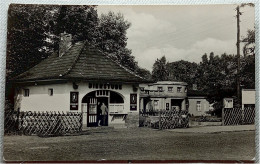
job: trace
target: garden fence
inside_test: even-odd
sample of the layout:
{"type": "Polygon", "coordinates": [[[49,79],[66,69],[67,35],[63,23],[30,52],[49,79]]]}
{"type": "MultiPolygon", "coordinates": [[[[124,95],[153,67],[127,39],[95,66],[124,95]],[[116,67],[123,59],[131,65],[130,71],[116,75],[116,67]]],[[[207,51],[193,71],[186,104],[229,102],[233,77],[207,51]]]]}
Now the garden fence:
{"type": "Polygon", "coordinates": [[[222,125],[241,125],[250,124],[254,124],[255,120],[255,108],[253,107],[248,107],[244,108],[223,108],[222,113],[222,125]]]}
{"type": "Polygon", "coordinates": [[[4,125],[5,130],[5,134],[22,134],[27,135],[50,136],[54,136],[78,133],[82,131],[82,113],[74,112],[66,112],[68,113],[60,112],[32,112],[6,111],[5,114],[5,121],[4,125]]]}
{"type": "Polygon", "coordinates": [[[146,118],[144,121],[144,126],[153,127],[151,128],[166,129],[183,128],[187,128],[189,125],[189,120],[188,111],[166,110],[160,110],[158,111],[148,112],[144,113],[140,113],[140,115],[146,118]]]}

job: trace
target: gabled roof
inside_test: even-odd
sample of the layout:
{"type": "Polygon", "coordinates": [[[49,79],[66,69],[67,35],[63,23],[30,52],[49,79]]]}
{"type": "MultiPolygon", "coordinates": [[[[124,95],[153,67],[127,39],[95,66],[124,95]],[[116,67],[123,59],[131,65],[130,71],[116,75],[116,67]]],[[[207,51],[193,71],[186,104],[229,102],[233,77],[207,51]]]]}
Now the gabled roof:
{"type": "Polygon", "coordinates": [[[44,60],[40,63],[27,71],[19,75],[14,80],[20,82],[26,81],[47,80],[57,79],[62,80],[83,80],[98,81],[121,82],[129,82],[135,83],[148,82],[148,80],[144,79],[117,63],[101,52],[95,48],[91,46],[86,42],[78,42],[71,46],[71,47],[64,55],[60,57],[55,53],[48,58],[44,60]]]}

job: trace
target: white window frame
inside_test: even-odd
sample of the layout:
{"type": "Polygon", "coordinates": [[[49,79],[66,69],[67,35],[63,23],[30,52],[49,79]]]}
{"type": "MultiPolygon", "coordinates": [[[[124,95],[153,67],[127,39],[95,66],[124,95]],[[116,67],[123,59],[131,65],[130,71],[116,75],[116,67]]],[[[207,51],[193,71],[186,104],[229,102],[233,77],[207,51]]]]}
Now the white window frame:
{"type": "Polygon", "coordinates": [[[196,107],[197,111],[201,111],[201,101],[197,101],[196,103],[196,107]]]}
{"type": "Polygon", "coordinates": [[[163,91],[163,87],[157,87],[158,92],[159,91],[163,91]]]}
{"type": "Polygon", "coordinates": [[[177,87],[177,92],[180,93],[181,93],[182,87],[177,87]]]}
{"type": "Polygon", "coordinates": [[[106,90],[97,90],[95,93],[96,97],[109,97],[110,95],[110,91],[106,90]]]}
{"type": "Polygon", "coordinates": [[[168,92],[173,92],[173,87],[169,87],[168,88],[168,92]],[[170,90],[169,91],[170,88],[172,89],[170,90]]]}

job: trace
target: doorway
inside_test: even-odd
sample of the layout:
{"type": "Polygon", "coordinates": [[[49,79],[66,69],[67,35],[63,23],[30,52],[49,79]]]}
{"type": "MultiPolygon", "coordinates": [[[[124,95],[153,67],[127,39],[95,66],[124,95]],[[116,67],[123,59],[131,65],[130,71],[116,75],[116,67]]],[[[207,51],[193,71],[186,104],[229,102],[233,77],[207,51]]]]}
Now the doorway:
{"type": "Polygon", "coordinates": [[[173,110],[180,111],[182,108],[182,103],[183,99],[171,99],[171,110],[173,110]]]}
{"type": "Polygon", "coordinates": [[[108,97],[98,97],[97,100],[97,120],[98,126],[108,126],[108,111],[109,113],[108,109],[109,111],[108,106],[108,97]]]}
{"type": "MultiPolygon", "coordinates": [[[[87,110],[86,111],[86,113],[85,117],[87,117],[86,119],[87,127],[95,127],[100,125],[101,126],[108,126],[108,103],[109,97],[107,94],[103,95],[100,94],[101,92],[94,91],[87,94],[87,95],[83,97],[82,102],[84,108],[83,111],[87,110]],[[106,112],[103,112],[102,114],[102,110],[100,110],[105,108],[102,106],[103,102],[106,108],[106,112]],[[105,115],[102,115],[103,113],[105,115]],[[86,110],[85,108],[86,106],[86,110]]],[[[102,92],[103,94],[103,91],[102,92]]]]}
{"type": "Polygon", "coordinates": [[[87,127],[104,126],[108,126],[109,112],[116,112],[116,113],[125,111],[124,110],[124,97],[120,94],[116,92],[107,90],[98,90],[87,93],[82,99],[82,109],[83,113],[85,113],[83,120],[85,119],[85,121],[87,125],[87,127]],[[105,106],[106,108],[106,113],[104,110],[105,106]],[[104,104],[103,108],[102,106],[103,102],[104,104]],[[102,114],[102,108],[104,112],[102,114]]]}

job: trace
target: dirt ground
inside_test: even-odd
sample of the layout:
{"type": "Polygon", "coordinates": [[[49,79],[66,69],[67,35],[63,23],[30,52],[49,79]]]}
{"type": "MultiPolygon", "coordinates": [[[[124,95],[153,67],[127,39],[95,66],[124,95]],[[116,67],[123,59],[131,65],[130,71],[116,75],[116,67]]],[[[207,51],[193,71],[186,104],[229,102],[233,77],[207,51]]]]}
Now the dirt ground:
{"type": "Polygon", "coordinates": [[[170,131],[162,130],[161,131],[147,128],[134,128],[132,129],[110,129],[90,130],[82,135],[74,136],[51,137],[43,138],[36,136],[4,136],[4,159],[8,161],[62,161],[85,160],[252,160],[255,156],[255,131],[232,132],[214,133],[178,133],[170,131]]]}

